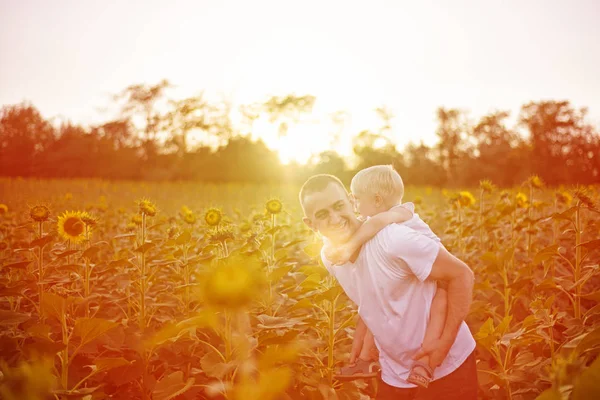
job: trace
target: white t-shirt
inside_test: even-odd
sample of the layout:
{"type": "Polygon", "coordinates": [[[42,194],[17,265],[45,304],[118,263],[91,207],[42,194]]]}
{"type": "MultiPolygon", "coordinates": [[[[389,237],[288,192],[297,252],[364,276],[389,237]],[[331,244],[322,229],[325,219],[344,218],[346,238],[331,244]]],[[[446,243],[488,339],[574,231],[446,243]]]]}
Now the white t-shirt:
{"type": "Polygon", "coordinates": [[[414,203],[408,202],[392,207],[391,209],[402,207],[409,210],[413,215],[411,219],[406,221],[402,224],[422,234],[439,243],[441,243],[440,239],[431,229],[428,224],[423,221],[417,213],[415,213],[415,208],[414,203]]]}
{"type": "MultiPolygon", "coordinates": [[[[357,304],[359,314],[375,338],[375,342],[379,351],[383,382],[396,387],[416,387],[406,381],[413,362],[412,357],[420,347],[423,340],[430,315],[431,304],[436,290],[436,281],[424,281],[429,275],[440,248],[439,243],[403,223],[388,225],[363,246],[355,262],[334,266],[328,261],[322,251],[321,256],[325,266],[336,278],[350,299],[357,304]]],[[[449,374],[459,367],[475,348],[475,342],[464,320],[460,327],[455,341],[442,365],[435,369],[434,379],[438,379],[449,374]]]]}

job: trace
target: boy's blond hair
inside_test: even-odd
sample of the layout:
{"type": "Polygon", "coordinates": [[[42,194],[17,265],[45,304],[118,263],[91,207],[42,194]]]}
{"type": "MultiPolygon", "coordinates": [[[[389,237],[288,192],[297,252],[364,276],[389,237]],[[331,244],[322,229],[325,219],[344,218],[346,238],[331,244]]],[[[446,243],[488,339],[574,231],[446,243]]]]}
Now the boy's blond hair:
{"type": "Polygon", "coordinates": [[[377,165],[359,171],[353,178],[351,182],[351,192],[357,194],[363,194],[368,193],[381,195],[386,202],[400,203],[404,194],[404,186],[401,176],[394,169],[392,165],[377,165]]]}

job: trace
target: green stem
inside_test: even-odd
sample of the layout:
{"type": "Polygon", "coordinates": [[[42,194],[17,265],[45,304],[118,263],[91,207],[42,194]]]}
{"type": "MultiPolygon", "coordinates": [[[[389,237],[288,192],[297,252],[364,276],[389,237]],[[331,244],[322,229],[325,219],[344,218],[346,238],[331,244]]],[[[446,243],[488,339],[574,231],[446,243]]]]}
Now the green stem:
{"type": "MultiPolygon", "coordinates": [[[[146,325],[146,305],[145,301],[146,289],[146,274],[145,255],[145,251],[142,251],[141,258],[141,278],[140,285],[141,289],[140,300],[140,329],[144,330],[146,325]]],[[[146,233],[146,214],[142,212],[142,247],[145,243],[146,233]]]]}
{"type": "MultiPolygon", "coordinates": [[[[581,264],[582,260],[581,245],[581,235],[582,231],[580,209],[581,211],[580,202],[578,201],[575,214],[576,238],[576,252],[575,269],[574,282],[579,282],[580,278],[581,274],[581,264]]],[[[578,283],[576,287],[575,304],[575,318],[580,319],[581,317],[581,301],[580,299],[582,286],[581,283],[578,283]]]]}
{"type": "MultiPolygon", "coordinates": [[[[38,266],[38,271],[39,269],[38,278],[39,300],[39,311],[41,316],[43,295],[44,291],[43,284],[43,247],[41,246],[39,247],[38,266]]],[[[39,223],[39,237],[41,238],[43,234],[43,223],[41,220],[39,223]]]]}

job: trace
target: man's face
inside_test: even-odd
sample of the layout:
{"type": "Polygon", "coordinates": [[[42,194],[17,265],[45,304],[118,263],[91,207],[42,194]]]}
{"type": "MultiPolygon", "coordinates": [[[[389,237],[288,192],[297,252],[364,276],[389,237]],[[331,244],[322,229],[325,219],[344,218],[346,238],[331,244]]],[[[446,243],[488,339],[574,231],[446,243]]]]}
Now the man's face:
{"type": "Polygon", "coordinates": [[[304,200],[304,205],[305,215],[304,222],[313,230],[320,233],[335,244],[343,243],[349,239],[350,237],[358,228],[360,224],[353,211],[353,207],[347,193],[344,188],[339,185],[331,182],[324,190],[307,195],[304,200]]]}

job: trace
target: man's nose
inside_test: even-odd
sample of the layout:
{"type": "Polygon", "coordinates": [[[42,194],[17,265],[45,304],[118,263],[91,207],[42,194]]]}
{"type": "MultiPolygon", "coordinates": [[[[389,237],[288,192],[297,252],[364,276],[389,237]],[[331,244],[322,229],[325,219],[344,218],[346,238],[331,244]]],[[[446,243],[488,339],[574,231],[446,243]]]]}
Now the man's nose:
{"type": "Polygon", "coordinates": [[[340,215],[339,214],[334,212],[335,213],[331,213],[330,216],[329,223],[332,225],[336,225],[340,223],[342,219],[340,215]]]}

